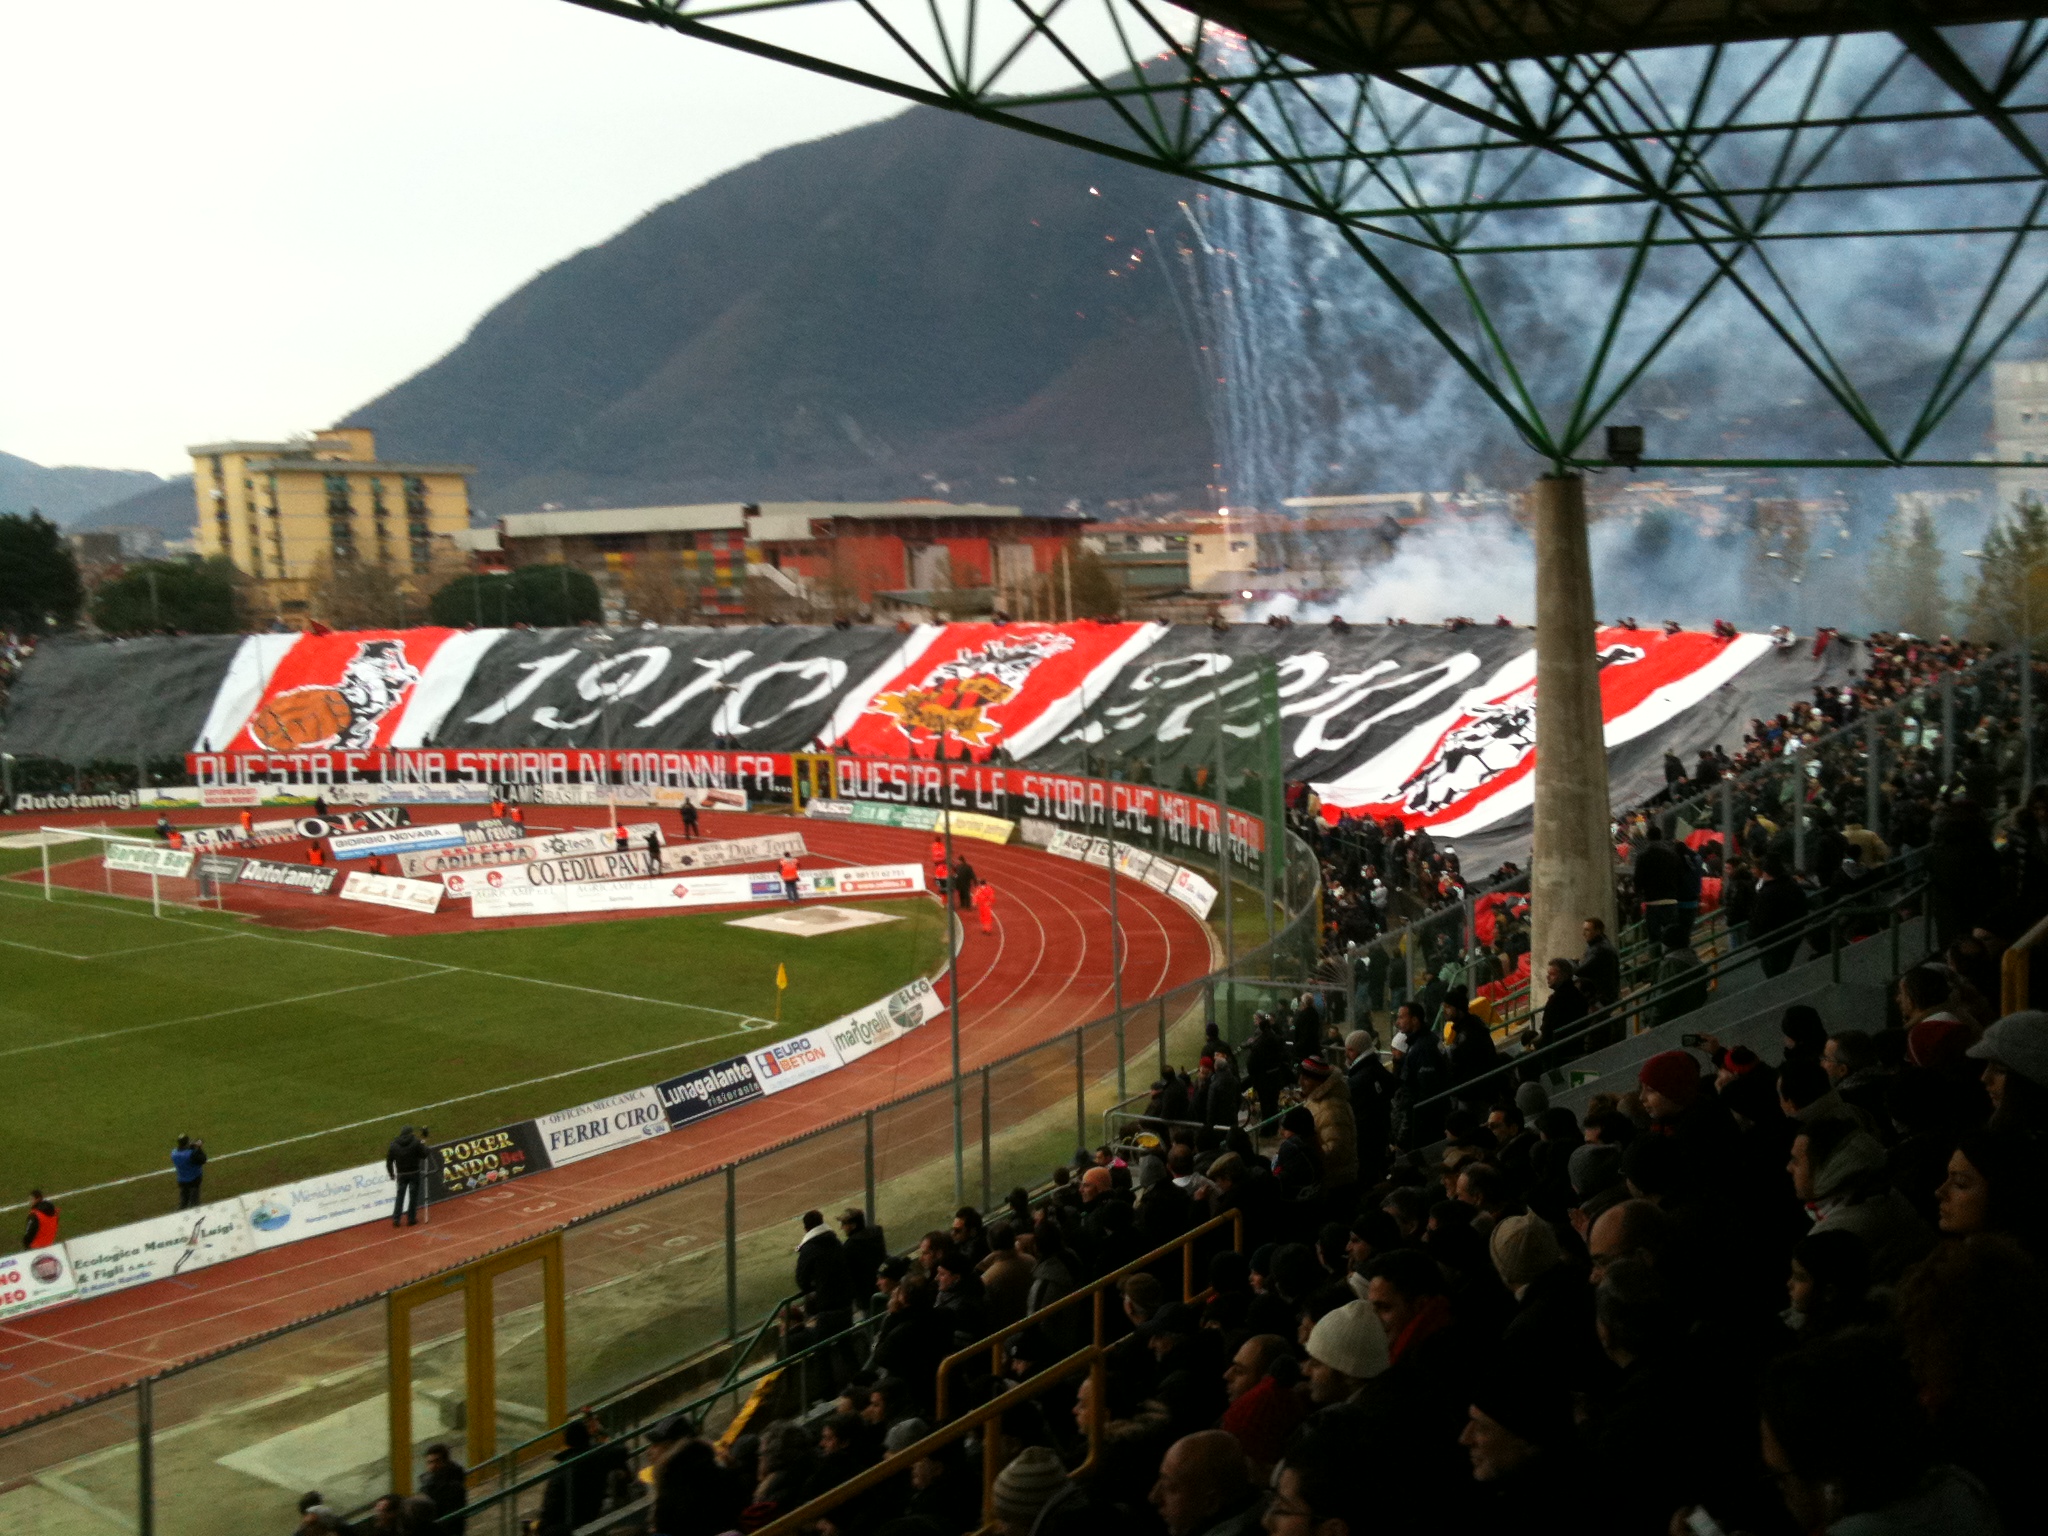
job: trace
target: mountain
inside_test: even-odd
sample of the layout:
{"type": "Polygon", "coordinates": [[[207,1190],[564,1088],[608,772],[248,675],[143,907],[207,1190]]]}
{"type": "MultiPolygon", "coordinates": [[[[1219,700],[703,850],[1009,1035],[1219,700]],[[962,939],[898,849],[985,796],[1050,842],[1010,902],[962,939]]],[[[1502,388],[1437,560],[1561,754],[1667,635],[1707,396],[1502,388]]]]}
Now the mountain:
{"type": "Polygon", "coordinates": [[[192,477],[185,474],[162,480],[149,488],[83,516],[71,525],[73,531],[120,527],[146,527],[155,529],[168,539],[179,540],[193,538],[196,519],[192,477]]]}
{"type": "Polygon", "coordinates": [[[34,508],[59,525],[74,525],[80,518],[139,493],[144,493],[163,484],[159,477],[146,471],[116,470],[71,466],[47,467],[14,455],[0,452],[0,512],[26,513],[34,508]]]}
{"type": "Polygon", "coordinates": [[[476,463],[475,503],[494,514],[533,508],[726,500],[932,496],[1049,506],[1135,500],[1201,505],[1215,456],[1199,352],[1183,325],[1168,270],[1187,184],[941,111],[917,109],[883,122],[775,152],[655,209],[616,236],[543,272],[487,313],[454,351],[344,419],[376,429],[383,455],[476,463]]]}

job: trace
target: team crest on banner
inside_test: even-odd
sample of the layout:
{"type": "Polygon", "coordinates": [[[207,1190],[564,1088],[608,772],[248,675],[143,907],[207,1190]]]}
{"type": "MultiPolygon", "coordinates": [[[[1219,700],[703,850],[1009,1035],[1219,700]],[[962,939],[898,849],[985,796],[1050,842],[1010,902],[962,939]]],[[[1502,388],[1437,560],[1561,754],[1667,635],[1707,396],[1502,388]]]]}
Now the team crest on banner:
{"type": "Polygon", "coordinates": [[[941,663],[914,684],[878,694],[869,705],[869,712],[892,717],[903,735],[916,744],[949,737],[972,748],[992,746],[1002,727],[988,712],[1017,698],[1033,672],[1049,659],[1074,649],[1074,639],[1052,628],[996,636],[941,663]]]}
{"type": "Polygon", "coordinates": [[[387,744],[431,657],[454,630],[425,629],[336,633],[302,636],[281,661],[263,697],[229,750],[290,752],[370,750],[387,744]]]}

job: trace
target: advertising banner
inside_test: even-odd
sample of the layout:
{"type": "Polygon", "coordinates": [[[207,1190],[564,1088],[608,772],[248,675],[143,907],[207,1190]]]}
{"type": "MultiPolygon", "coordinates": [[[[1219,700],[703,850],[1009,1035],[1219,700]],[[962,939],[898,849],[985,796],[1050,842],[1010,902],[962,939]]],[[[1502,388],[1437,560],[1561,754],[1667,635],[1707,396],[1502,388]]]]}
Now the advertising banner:
{"type": "Polygon", "coordinates": [[[381,905],[428,914],[436,912],[446,891],[442,884],[357,871],[348,873],[339,893],[342,899],[381,905]]]}
{"type": "Polygon", "coordinates": [[[434,1201],[499,1185],[533,1173],[546,1171],[550,1165],[534,1122],[524,1121],[430,1147],[427,1197],[434,1201]]]}
{"type": "Polygon", "coordinates": [[[482,783],[392,784],[348,783],[334,785],[327,792],[327,798],[335,803],[353,805],[446,805],[487,804],[496,797],[492,786],[482,783]]]}
{"type": "Polygon", "coordinates": [[[252,1244],[239,1201],[228,1200],[72,1239],[66,1243],[81,1299],[196,1270],[252,1251],[252,1244]]]}
{"type": "Polygon", "coordinates": [[[197,859],[196,874],[201,880],[216,885],[234,884],[240,877],[247,860],[237,857],[214,854],[203,854],[197,859]]]}
{"type": "MultiPolygon", "coordinates": [[[[826,899],[921,894],[925,889],[925,873],[922,865],[915,864],[891,865],[805,871],[799,875],[799,899],[826,899]]],[[[774,895],[782,895],[778,881],[774,895]]]]}
{"type": "MultiPolygon", "coordinates": [[[[947,816],[939,807],[876,802],[821,799],[811,800],[805,813],[823,819],[906,828],[914,830],[943,832],[947,816]]],[[[1017,824],[997,817],[955,809],[951,814],[952,833],[957,837],[967,837],[1007,844],[1017,824]]]]}
{"type": "Polygon", "coordinates": [[[1156,857],[1151,852],[1119,843],[1115,849],[1116,869],[1120,877],[1136,880],[1142,880],[1156,857]]]}
{"type": "Polygon", "coordinates": [[[519,792],[519,797],[541,805],[591,807],[614,805],[679,809],[687,804],[702,809],[745,811],[749,803],[745,790],[716,787],[686,787],[647,783],[599,784],[542,784],[519,792]]]}
{"type": "Polygon", "coordinates": [[[0,1318],[23,1314],[72,1298],[78,1290],[65,1243],[28,1251],[0,1260],[0,1318]]]}
{"type": "Polygon", "coordinates": [[[252,1248],[262,1250],[360,1224],[389,1214],[395,1202],[396,1182],[379,1162],[295,1183],[276,1186],[239,1197],[252,1248]]]}
{"type": "Polygon", "coordinates": [[[412,850],[518,841],[524,830],[504,821],[488,819],[479,821],[438,823],[397,827],[329,837],[330,847],[336,859],[347,860],[412,850]]]}
{"type": "Polygon", "coordinates": [[[105,846],[105,865],[109,869],[171,877],[184,877],[190,870],[196,854],[193,850],[171,848],[150,844],[109,841],[105,846]]]}
{"type": "Polygon", "coordinates": [[[822,1031],[842,1062],[850,1062],[899,1039],[939,1014],[943,1006],[929,980],[920,978],[879,1002],[835,1021],[822,1031]]]}
{"type": "MultiPolygon", "coordinates": [[[[400,852],[397,856],[401,871],[412,878],[430,878],[451,871],[475,870],[585,853],[609,851],[615,848],[615,833],[609,826],[562,832],[554,832],[510,842],[495,842],[421,851],[400,852]]],[[[656,822],[638,822],[625,825],[631,843],[642,844],[649,833],[660,830],[656,822]]]]}
{"type": "Polygon", "coordinates": [[[333,890],[340,872],[332,867],[282,863],[264,860],[249,859],[244,861],[237,877],[238,883],[273,886],[318,895],[327,895],[333,890]]]}
{"type": "Polygon", "coordinates": [[[203,786],[199,791],[199,804],[208,807],[254,807],[263,804],[263,793],[259,786],[251,785],[203,786]]]}
{"type": "Polygon", "coordinates": [[[1161,858],[1155,858],[1146,870],[1143,878],[1146,885],[1153,889],[1162,893],[1169,892],[1175,879],[1181,872],[1181,867],[1161,858]]]}
{"type": "Polygon", "coordinates": [[[797,1036],[749,1053],[748,1058],[763,1093],[773,1095],[838,1068],[843,1062],[827,1034],[821,1030],[797,1036]]]}
{"type": "Polygon", "coordinates": [[[1217,898],[1218,892],[1214,885],[1183,867],[1176,872],[1166,894],[1186,907],[1199,919],[1206,919],[1217,898]]]}
{"type": "Polygon", "coordinates": [[[656,1084],[654,1091],[672,1130],[744,1102],[762,1097],[763,1089],[747,1057],[741,1055],[656,1084]]]}
{"type": "Polygon", "coordinates": [[[670,1126],[656,1088],[644,1086],[585,1105],[543,1116],[533,1122],[550,1166],[560,1167],[596,1154],[667,1133],[670,1126]]]}
{"type": "Polygon", "coordinates": [[[802,857],[808,853],[802,833],[788,833],[732,840],[676,843],[662,851],[662,870],[668,872],[776,861],[785,856],[802,857]]]}
{"type": "MultiPolygon", "coordinates": [[[[546,887],[529,885],[497,887],[470,885],[473,917],[488,918],[622,910],[647,910],[705,905],[744,903],[755,900],[754,878],[746,875],[703,875],[686,880],[664,879],[546,887]]],[[[773,881],[771,896],[781,895],[780,881],[773,881]]]]}

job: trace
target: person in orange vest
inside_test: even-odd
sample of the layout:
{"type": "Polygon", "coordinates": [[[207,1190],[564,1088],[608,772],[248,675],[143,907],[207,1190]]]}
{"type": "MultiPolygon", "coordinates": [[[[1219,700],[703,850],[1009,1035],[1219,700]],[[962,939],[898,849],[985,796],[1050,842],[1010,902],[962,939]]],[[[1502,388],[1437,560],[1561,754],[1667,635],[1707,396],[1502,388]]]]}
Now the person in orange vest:
{"type": "Polygon", "coordinates": [[[316,841],[310,846],[307,857],[310,865],[317,866],[323,866],[327,863],[326,852],[322,844],[316,841]]]}
{"type": "Polygon", "coordinates": [[[796,857],[786,855],[779,861],[779,873],[784,885],[788,901],[794,903],[799,900],[799,866],[796,857]]]}
{"type": "Polygon", "coordinates": [[[238,819],[243,840],[248,841],[252,839],[253,833],[253,815],[249,809],[245,808],[240,811],[238,819]]]}
{"type": "Polygon", "coordinates": [[[501,819],[505,817],[507,808],[504,799],[494,797],[491,803],[491,814],[493,818],[501,819]]]}
{"type": "Polygon", "coordinates": [[[994,920],[993,916],[994,900],[993,887],[984,880],[976,885],[973,896],[973,902],[980,919],[981,929],[984,934],[994,933],[994,920]]]}
{"type": "Polygon", "coordinates": [[[511,807],[510,818],[514,826],[523,829],[525,825],[525,816],[523,805],[516,804],[511,807]]]}
{"type": "Polygon", "coordinates": [[[58,1240],[59,1211],[55,1204],[47,1199],[39,1188],[31,1191],[31,1202],[23,1238],[23,1247],[30,1250],[54,1246],[58,1240]]]}
{"type": "Polygon", "coordinates": [[[173,849],[182,849],[184,843],[183,834],[174,828],[168,835],[168,844],[173,849]]]}
{"type": "Polygon", "coordinates": [[[947,888],[950,873],[946,858],[945,842],[940,838],[934,837],[930,846],[929,857],[932,880],[943,898],[947,888]]]}
{"type": "Polygon", "coordinates": [[[368,870],[371,874],[382,876],[387,869],[381,855],[372,855],[369,861],[368,870]]]}

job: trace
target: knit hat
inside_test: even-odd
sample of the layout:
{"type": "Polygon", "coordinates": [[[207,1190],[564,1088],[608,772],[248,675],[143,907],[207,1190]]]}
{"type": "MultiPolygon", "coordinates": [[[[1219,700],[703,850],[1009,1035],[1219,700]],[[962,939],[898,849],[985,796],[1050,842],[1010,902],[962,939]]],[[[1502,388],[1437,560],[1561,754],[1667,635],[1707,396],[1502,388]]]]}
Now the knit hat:
{"type": "Polygon", "coordinates": [[[1299,1075],[1303,1078],[1319,1082],[1328,1078],[1332,1070],[1328,1062],[1320,1057],[1307,1057],[1299,1064],[1299,1075]]]}
{"type": "Polygon", "coordinates": [[[1540,1217],[1529,1214],[1507,1216],[1497,1223],[1489,1237],[1490,1256],[1503,1284],[1511,1291],[1516,1291],[1563,1262],[1564,1256],[1554,1228],[1540,1217]]]}
{"type": "Polygon", "coordinates": [[[1049,1447],[1033,1446],[1023,1450],[998,1474],[994,1486],[994,1512],[1001,1521],[1024,1528],[1031,1526],[1044,1506],[1068,1485],[1068,1474],[1056,1454],[1049,1447]]]}
{"type": "Polygon", "coordinates": [[[1998,1064],[2042,1087],[2048,1087],[2048,1011],[2026,1010],[2005,1016],[1989,1027],[1981,1040],[1966,1051],[1968,1057],[1998,1064]]]}
{"type": "Polygon", "coordinates": [[[1945,1070],[1963,1061],[1972,1043],[1970,1026],[1955,1017],[1939,1015],[1920,1020],[1907,1033],[1907,1056],[1913,1065],[1924,1070],[1945,1070]]]}
{"type": "Polygon", "coordinates": [[[1369,1302],[1354,1300],[1325,1314],[1312,1328],[1307,1344],[1308,1356],[1329,1368],[1354,1379],[1365,1380],[1376,1377],[1388,1368],[1389,1354],[1386,1332],[1369,1302]]]}
{"type": "Polygon", "coordinates": [[[1601,1143],[1587,1143],[1573,1150],[1568,1161],[1568,1173],[1573,1192],[1582,1199],[1609,1189],[1619,1181],[1622,1175],[1622,1149],[1618,1146],[1601,1143]]]}
{"type": "Polygon", "coordinates": [[[907,1417],[890,1426],[884,1435],[884,1450],[886,1455],[893,1455],[908,1448],[931,1433],[931,1427],[925,1420],[915,1417],[907,1417]]]}
{"type": "Polygon", "coordinates": [[[1724,1052],[1720,1064],[1721,1068],[1738,1077],[1743,1076],[1758,1069],[1762,1064],[1761,1059],[1750,1047],[1738,1045],[1724,1052]]]}
{"type": "Polygon", "coordinates": [[[1091,1189],[1099,1193],[1107,1193],[1113,1188],[1113,1176],[1109,1168],[1099,1166],[1090,1168],[1083,1173],[1080,1183],[1084,1189],[1091,1189]]]}
{"type": "Polygon", "coordinates": [[[1570,1400],[1564,1391],[1542,1373],[1512,1370],[1503,1364],[1483,1373],[1471,1393],[1471,1405],[1518,1438],[1538,1447],[1554,1446],[1568,1439],[1573,1429],[1570,1400]]]}
{"type": "Polygon", "coordinates": [[[1368,1052],[1372,1046],[1372,1037],[1363,1030],[1354,1030],[1345,1037],[1344,1043],[1347,1050],[1360,1054],[1368,1052]]]}
{"type": "Polygon", "coordinates": [[[1515,1091],[1514,1102],[1527,1121],[1533,1121],[1550,1107],[1547,1092],[1541,1084],[1536,1082],[1526,1082],[1515,1091]]]}
{"type": "Polygon", "coordinates": [[[1638,1079],[1641,1086],[1655,1091],[1683,1108],[1691,1105],[1697,1096],[1700,1085],[1700,1075],[1697,1060],[1685,1050],[1671,1050],[1654,1055],[1642,1064],[1638,1079]]]}

